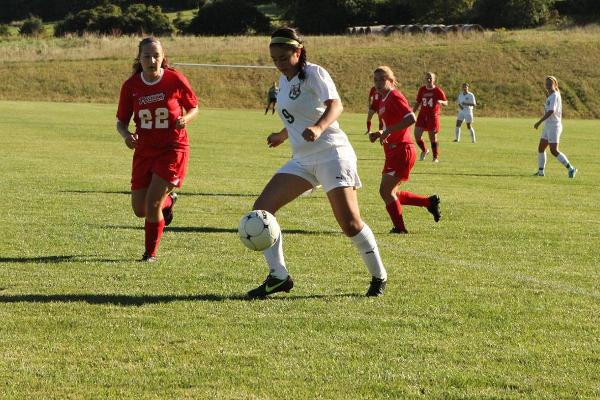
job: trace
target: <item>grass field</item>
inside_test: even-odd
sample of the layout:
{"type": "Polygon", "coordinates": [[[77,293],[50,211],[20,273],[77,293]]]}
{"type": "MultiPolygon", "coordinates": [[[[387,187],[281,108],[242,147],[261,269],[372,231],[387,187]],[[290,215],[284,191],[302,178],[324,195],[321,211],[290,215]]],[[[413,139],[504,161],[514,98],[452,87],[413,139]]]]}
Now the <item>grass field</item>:
{"type": "Polygon", "coordinates": [[[0,247],[0,383],[3,398],[146,398],[293,399],[504,398],[565,398],[592,399],[600,397],[600,255],[598,129],[598,121],[566,120],[562,148],[580,171],[576,179],[568,180],[565,168],[549,156],[546,178],[534,178],[538,133],[531,128],[536,119],[475,119],[479,142],[452,144],[453,118],[442,119],[442,163],[418,162],[406,188],[417,193],[440,193],[444,218],[436,225],[424,209],[405,208],[409,236],[388,235],[390,223],[377,191],[383,156],[380,146],[365,141],[363,114],[344,114],[341,122],[357,151],[363,187],[358,193],[363,217],[375,232],[390,277],[386,295],[376,300],[363,297],[370,279],[355,249],[337,227],[323,192],[297,200],[279,212],[288,264],[297,284],[292,293],[263,301],[246,301],[240,296],[263,280],[267,271],[261,254],[244,249],[237,237],[237,225],[275,169],[289,157],[289,148],[266,149],[265,134],[280,127],[276,116],[263,116],[261,111],[203,109],[190,128],[192,152],[189,174],[178,202],[175,219],[162,238],[159,263],[147,265],[135,261],[143,251],[143,222],[133,216],[129,204],[130,153],[114,130],[115,105],[41,103],[1,101],[0,106],[0,179],[6,193],[0,247]]]}

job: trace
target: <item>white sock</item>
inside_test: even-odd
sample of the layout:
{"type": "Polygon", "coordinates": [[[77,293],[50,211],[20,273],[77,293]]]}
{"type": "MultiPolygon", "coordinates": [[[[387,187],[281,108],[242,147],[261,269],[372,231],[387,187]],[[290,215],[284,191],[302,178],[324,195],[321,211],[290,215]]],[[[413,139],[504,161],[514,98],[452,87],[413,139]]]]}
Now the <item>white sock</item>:
{"type": "Polygon", "coordinates": [[[269,274],[278,279],[286,279],[289,274],[285,264],[283,252],[282,239],[282,233],[276,241],[271,247],[263,251],[266,260],[269,267],[269,274]]]}
{"type": "Polygon", "coordinates": [[[455,130],[455,139],[458,141],[460,141],[461,132],[461,128],[460,127],[456,127],[455,130]]]}
{"type": "Polygon", "coordinates": [[[362,230],[356,235],[350,238],[359,251],[364,262],[370,274],[375,277],[386,280],[387,278],[387,273],[381,260],[377,244],[373,233],[367,224],[365,224],[362,230]]]}
{"type": "Polygon", "coordinates": [[[471,134],[471,137],[472,143],[475,143],[476,141],[475,131],[474,128],[470,128],[469,130],[471,134]]]}
{"type": "Polygon", "coordinates": [[[567,168],[571,168],[571,166],[568,159],[567,158],[562,152],[559,152],[558,156],[556,157],[558,161],[559,161],[567,168]]]}
{"type": "Polygon", "coordinates": [[[546,161],[546,153],[544,152],[540,152],[542,153],[538,153],[538,170],[543,170],[545,169],[546,161]]]}

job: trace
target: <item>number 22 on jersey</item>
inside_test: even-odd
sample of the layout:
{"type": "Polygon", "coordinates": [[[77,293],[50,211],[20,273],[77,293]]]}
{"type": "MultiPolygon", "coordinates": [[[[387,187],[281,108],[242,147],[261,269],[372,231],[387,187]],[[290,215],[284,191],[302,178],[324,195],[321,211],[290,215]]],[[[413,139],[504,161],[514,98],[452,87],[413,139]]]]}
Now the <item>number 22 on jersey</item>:
{"type": "Polygon", "coordinates": [[[148,109],[143,109],[139,110],[138,114],[140,121],[140,125],[142,129],[164,129],[168,128],[168,117],[169,117],[167,108],[158,108],[154,110],[154,117],[152,114],[152,110],[148,109]]]}

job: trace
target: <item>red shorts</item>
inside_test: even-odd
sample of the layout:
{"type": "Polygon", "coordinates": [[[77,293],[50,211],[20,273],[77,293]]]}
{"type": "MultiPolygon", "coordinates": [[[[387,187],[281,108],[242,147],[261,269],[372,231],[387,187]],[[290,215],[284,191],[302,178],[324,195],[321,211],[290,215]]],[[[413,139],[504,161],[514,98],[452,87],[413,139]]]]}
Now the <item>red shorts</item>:
{"type": "Polygon", "coordinates": [[[187,171],[187,167],[189,156],[189,150],[176,149],[168,149],[157,152],[150,153],[134,151],[132,167],[131,190],[137,190],[149,187],[153,173],[166,180],[177,187],[181,187],[187,171]]]}
{"type": "Polygon", "coordinates": [[[420,112],[418,115],[415,125],[415,127],[420,128],[424,131],[437,133],[440,129],[440,118],[439,114],[436,114],[420,112]]]}
{"type": "Polygon", "coordinates": [[[389,144],[386,153],[386,157],[384,167],[381,174],[390,174],[396,177],[401,181],[408,181],[410,173],[416,161],[416,151],[415,146],[411,143],[400,143],[398,144],[389,144]]]}

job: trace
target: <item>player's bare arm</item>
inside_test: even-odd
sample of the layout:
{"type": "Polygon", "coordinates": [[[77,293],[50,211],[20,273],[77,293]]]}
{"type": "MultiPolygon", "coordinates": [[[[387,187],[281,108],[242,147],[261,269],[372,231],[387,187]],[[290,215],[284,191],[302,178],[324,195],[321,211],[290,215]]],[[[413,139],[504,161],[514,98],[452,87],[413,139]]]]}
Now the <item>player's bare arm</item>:
{"type": "Polygon", "coordinates": [[[329,99],[324,102],[326,108],[321,118],[317,121],[315,125],[307,127],[303,132],[302,135],[305,140],[309,142],[313,142],[317,140],[321,136],[322,132],[328,128],[331,124],[337,120],[343,111],[343,107],[342,103],[340,99],[329,99]]]}
{"type": "Polygon", "coordinates": [[[178,117],[175,123],[175,127],[178,129],[182,129],[197,116],[198,112],[198,107],[194,107],[189,110],[186,110],[185,114],[178,117]]]}
{"type": "Polygon", "coordinates": [[[286,128],[284,128],[279,132],[275,132],[270,134],[267,138],[267,143],[269,147],[276,147],[283,143],[288,137],[288,133],[286,128]]]}
{"type": "Polygon", "coordinates": [[[372,143],[379,139],[381,144],[384,144],[391,133],[397,131],[402,130],[412,125],[416,122],[416,117],[414,113],[410,113],[403,118],[400,122],[385,129],[370,133],[369,135],[369,139],[372,143]]]}
{"type": "Polygon", "coordinates": [[[548,110],[541,119],[534,124],[534,129],[537,129],[542,122],[543,122],[553,114],[553,110],[548,110]]]}
{"type": "Polygon", "coordinates": [[[118,132],[125,142],[126,146],[131,149],[135,148],[137,144],[137,135],[130,133],[127,125],[118,119],[116,123],[116,128],[118,132]]]}

